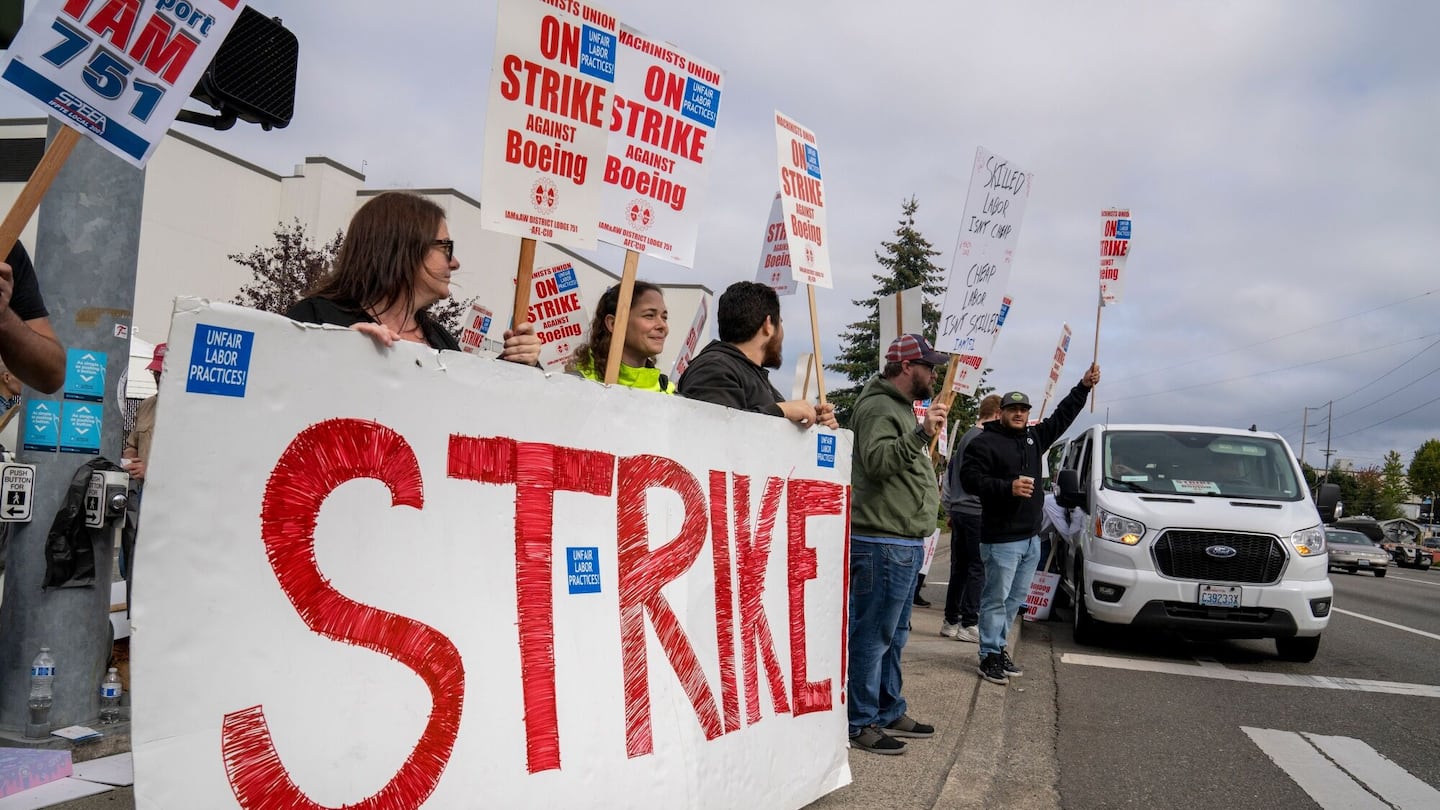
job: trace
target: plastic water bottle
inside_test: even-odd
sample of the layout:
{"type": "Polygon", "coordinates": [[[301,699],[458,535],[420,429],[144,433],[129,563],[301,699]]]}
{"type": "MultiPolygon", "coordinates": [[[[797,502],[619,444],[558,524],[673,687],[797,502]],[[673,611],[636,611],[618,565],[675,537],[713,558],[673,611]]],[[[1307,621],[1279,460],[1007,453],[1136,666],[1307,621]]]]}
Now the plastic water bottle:
{"type": "Polygon", "coordinates": [[[120,702],[122,691],[121,683],[116,668],[110,667],[100,689],[100,699],[99,720],[101,724],[113,724],[120,722],[120,702]]]}
{"type": "Polygon", "coordinates": [[[53,704],[53,687],[55,675],[55,663],[48,647],[42,647],[39,653],[32,662],[30,692],[27,704],[31,714],[31,722],[38,725],[48,723],[48,714],[53,704]]]}

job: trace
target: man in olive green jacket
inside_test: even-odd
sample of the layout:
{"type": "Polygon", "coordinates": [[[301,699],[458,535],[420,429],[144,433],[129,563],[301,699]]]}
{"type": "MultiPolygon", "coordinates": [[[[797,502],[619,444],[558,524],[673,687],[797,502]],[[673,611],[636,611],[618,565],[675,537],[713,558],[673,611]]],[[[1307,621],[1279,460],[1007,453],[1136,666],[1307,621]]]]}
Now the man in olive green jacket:
{"type": "Polygon", "coordinates": [[[890,343],[883,372],[865,385],[855,403],[850,424],[855,434],[852,485],[847,703],[851,745],[876,754],[903,754],[905,743],[895,737],[922,738],[933,736],[934,727],[911,719],[901,693],[900,655],[908,638],[912,597],[924,554],[923,542],[935,529],[939,497],[937,481],[928,453],[931,438],[944,432],[947,406],[934,403],[918,426],[912,402],[931,398],[936,379],[936,366],[948,360],[917,334],[906,334],[890,343]]]}

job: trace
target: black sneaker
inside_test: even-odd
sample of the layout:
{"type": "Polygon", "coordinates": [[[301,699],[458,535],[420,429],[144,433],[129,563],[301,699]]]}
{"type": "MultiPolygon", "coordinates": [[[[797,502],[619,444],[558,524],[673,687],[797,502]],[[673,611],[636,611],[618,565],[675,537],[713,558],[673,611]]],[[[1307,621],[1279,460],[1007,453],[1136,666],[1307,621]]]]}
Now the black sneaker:
{"type": "Polygon", "coordinates": [[[1003,648],[999,654],[1002,667],[1008,677],[1020,677],[1024,675],[1024,671],[1008,656],[1008,652],[1003,648]]]}
{"type": "Polygon", "coordinates": [[[874,725],[864,727],[858,735],[849,738],[850,744],[854,747],[880,755],[899,755],[904,753],[905,743],[887,734],[874,725]]]}
{"type": "Polygon", "coordinates": [[[934,726],[917,722],[905,714],[885,727],[884,731],[895,737],[900,737],[921,739],[933,737],[935,730],[934,726]]]}
{"type": "Polygon", "coordinates": [[[932,603],[924,598],[919,590],[917,590],[914,595],[913,600],[913,605],[925,608],[930,607],[932,603]]]}
{"type": "Polygon", "coordinates": [[[999,654],[992,654],[985,657],[977,668],[977,671],[981,677],[990,682],[1001,685],[1008,685],[1008,679],[999,654]]]}

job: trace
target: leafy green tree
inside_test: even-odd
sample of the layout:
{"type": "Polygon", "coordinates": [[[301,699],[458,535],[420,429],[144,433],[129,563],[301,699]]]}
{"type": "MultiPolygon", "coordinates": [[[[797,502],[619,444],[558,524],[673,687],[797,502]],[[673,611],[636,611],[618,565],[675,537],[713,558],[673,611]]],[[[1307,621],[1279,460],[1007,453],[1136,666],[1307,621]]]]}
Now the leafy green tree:
{"type": "MultiPolygon", "coordinates": [[[[918,285],[922,290],[922,334],[933,344],[941,312],[936,302],[944,295],[944,272],[932,259],[941,253],[915,228],[915,216],[919,201],[913,196],[903,202],[901,215],[892,241],[882,241],[882,250],[876,251],[875,257],[883,272],[871,274],[876,286],[872,297],[851,300],[866,313],[864,319],[850,324],[841,336],[842,347],[834,361],[825,365],[827,369],[844,377],[851,385],[827,391],[827,398],[835,407],[839,423],[846,427],[855,400],[864,384],[878,372],[876,365],[880,353],[878,307],[880,298],[918,285]]],[[[973,423],[975,404],[958,398],[952,406],[950,422],[952,426],[973,423]]],[[[941,366],[936,373],[943,380],[945,368],[941,366]]]]}
{"type": "Polygon", "coordinates": [[[1373,466],[1357,470],[1350,474],[1355,484],[1356,494],[1353,509],[1347,508],[1347,513],[1353,515],[1365,514],[1378,519],[1385,519],[1379,514],[1381,503],[1383,480],[1381,470],[1377,467],[1373,466]]]}
{"type": "MultiPolygon", "coordinates": [[[[290,225],[280,223],[274,232],[274,244],[258,246],[248,253],[229,254],[228,258],[250,270],[252,277],[232,300],[234,304],[282,315],[296,302],[303,298],[330,269],[343,241],[343,233],[338,230],[330,240],[316,247],[304,224],[297,217],[290,225]]],[[[445,299],[431,306],[430,315],[453,335],[458,335],[462,318],[476,298],[466,299],[445,299]]]]}
{"type": "Polygon", "coordinates": [[[1435,499],[1440,496],[1440,440],[1430,438],[1419,447],[1413,456],[1408,469],[1408,482],[1410,491],[1418,497],[1431,499],[1429,518],[1430,522],[1440,522],[1435,516],[1435,499]]]}

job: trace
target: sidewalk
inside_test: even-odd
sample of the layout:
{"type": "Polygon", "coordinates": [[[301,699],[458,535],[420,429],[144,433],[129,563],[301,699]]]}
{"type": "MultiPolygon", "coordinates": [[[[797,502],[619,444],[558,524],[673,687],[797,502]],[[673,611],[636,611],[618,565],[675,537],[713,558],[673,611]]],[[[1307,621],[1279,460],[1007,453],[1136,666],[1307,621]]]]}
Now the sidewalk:
{"type": "MultiPolygon", "coordinates": [[[[1042,809],[1059,807],[1054,770],[1054,682],[1048,628],[1042,623],[1013,628],[1012,655],[1025,665],[1026,675],[1004,688],[981,680],[976,672],[978,645],[940,637],[945,585],[926,586],[925,595],[933,607],[913,609],[912,632],[904,652],[905,695],[913,718],[937,726],[936,736],[927,740],[907,740],[903,756],[882,756],[851,749],[852,784],[807,806],[807,810],[878,807],[916,810],[1001,807],[1042,809]]],[[[931,571],[942,578],[939,554],[931,571]]]]}

